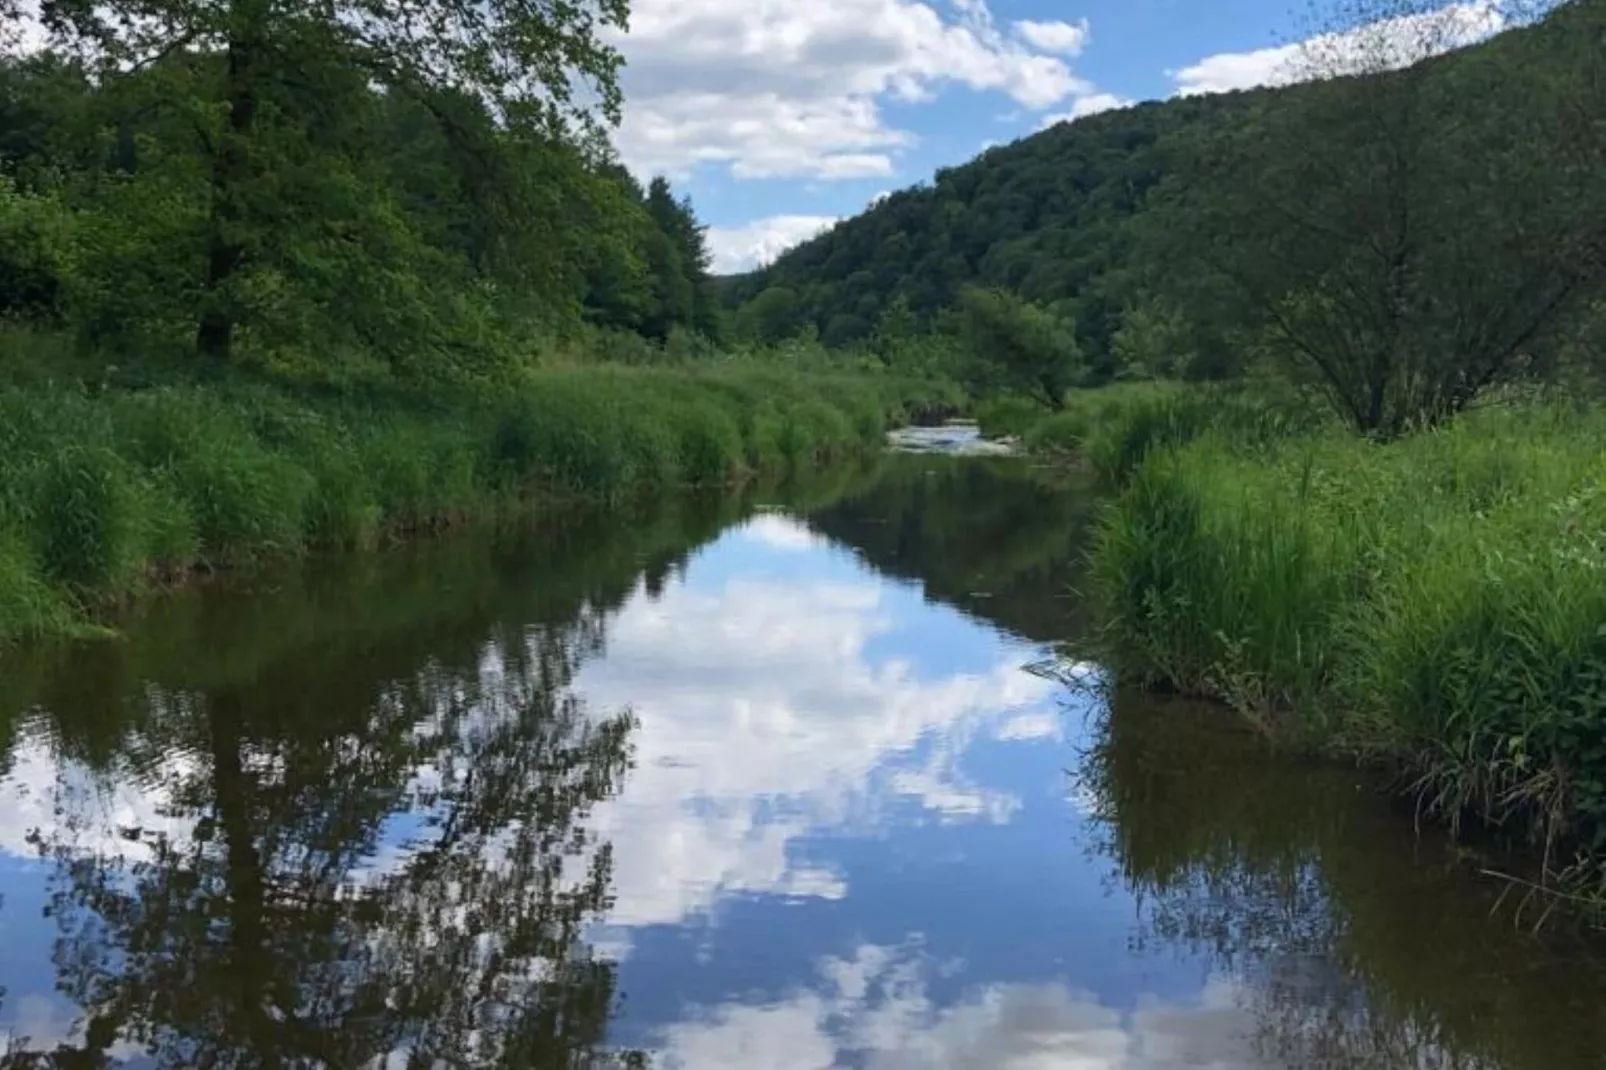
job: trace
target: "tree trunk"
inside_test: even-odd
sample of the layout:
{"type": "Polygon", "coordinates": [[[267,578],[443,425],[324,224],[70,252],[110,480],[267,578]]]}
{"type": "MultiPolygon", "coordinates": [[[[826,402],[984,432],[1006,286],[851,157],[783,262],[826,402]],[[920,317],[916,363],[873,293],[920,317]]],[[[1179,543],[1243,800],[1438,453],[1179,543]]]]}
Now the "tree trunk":
{"type": "Polygon", "coordinates": [[[252,823],[250,793],[242,755],[245,745],[243,726],[236,701],[232,696],[216,696],[207,708],[207,722],[217,811],[227,853],[226,878],[228,893],[230,960],[237,988],[234,993],[237,1036],[217,1039],[227,1044],[246,1046],[268,1066],[276,1065],[275,1024],[266,1017],[263,995],[267,984],[264,875],[252,823]]]}
{"type": "Polygon", "coordinates": [[[201,355],[222,362],[230,358],[238,315],[229,286],[246,257],[246,247],[239,232],[245,221],[240,187],[248,177],[248,142],[255,120],[257,105],[253,76],[254,42],[248,19],[237,18],[227,46],[226,76],[229,104],[228,127],[212,152],[211,195],[207,260],[196,346],[201,355]]]}

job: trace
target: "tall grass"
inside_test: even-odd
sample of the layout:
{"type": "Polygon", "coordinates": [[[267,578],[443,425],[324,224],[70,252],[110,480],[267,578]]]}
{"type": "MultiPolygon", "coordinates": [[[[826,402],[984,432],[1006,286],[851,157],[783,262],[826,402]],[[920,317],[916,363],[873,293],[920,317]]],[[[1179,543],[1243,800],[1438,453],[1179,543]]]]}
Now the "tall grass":
{"type": "Polygon", "coordinates": [[[1222,432],[1241,444],[1263,444],[1317,429],[1325,423],[1321,410],[1293,391],[1238,385],[1187,385],[1165,382],[1128,382],[1068,394],[1060,411],[1055,412],[1018,398],[995,399],[977,407],[982,433],[990,437],[1006,434],[1019,436],[1028,452],[1056,457],[1075,457],[1085,462],[1107,486],[1120,486],[1151,452],[1175,449],[1209,432],[1222,432]]]}
{"type": "Polygon", "coordinates": [[[1432,807],[1454,822],[1467,814],[1529,834],[1553,850],[1552,865],[1584,875],[1606,893],[1606,847],[1606,415],[1569,408],[1529,408],[1473,413],[1454,425],[1382,447],[1335,433],[1266,441],[1216,430],[1140,460],[1100,525],[1091,562],[1116,668],[1128,677],[1228,700],[1246,711],[1307,734],[1313,741],[1396,763],[1432,807]]]}
{"type": "Polygon", "coordinates": [[[484,397],[440,399],[292,394],[257,383],[172,386],[93,394],[48,385],[0,391],[0,641],[67,630],[108,601],[133,593],[156,578],[190,568],[233,566],[325,546],[364,547],[391,536],[517,507],[552,510],[573,499],[620,501],[667,487],[727,485],[875,447],[908,404],[943,404],[947,388],[880,377],[787,376],[767,369],[632,369],[603,366],[530,372],[516,389],[484,397]]]}

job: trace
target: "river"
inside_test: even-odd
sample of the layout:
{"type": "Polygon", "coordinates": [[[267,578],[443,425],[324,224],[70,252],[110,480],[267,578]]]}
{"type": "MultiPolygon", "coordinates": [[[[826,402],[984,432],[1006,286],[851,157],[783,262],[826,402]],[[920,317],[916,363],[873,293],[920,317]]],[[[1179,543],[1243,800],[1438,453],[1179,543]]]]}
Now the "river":
{"type": "Polygon", "coordinates": [[[427,540],[377,555],[317,561],[144,601],[120,622],[122,637],[12,656],[0,665],[0,1028],[1,1067],[336,1067],[987,1068],[1483,1068],[1554,1070],[1600,1066],[1606,1043],[1606,962],[1599,944],[1499,900],[1503,890],[1348,771],[1292,762],[1210,710],[1108,694],[1096,665],[1063,661],[1056,681],[1040,665],[1094,626],[1075,590],[1092,501],[1084,489],[1014,459],[895,456],[831,481],[427,540]]]}

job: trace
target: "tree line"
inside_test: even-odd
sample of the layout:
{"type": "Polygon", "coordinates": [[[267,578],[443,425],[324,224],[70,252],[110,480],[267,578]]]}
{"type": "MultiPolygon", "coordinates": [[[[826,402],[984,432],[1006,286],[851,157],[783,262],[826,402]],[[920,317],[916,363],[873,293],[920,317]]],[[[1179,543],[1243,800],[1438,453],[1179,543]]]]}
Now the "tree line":
{"type": "Polygon", "coordinates": [[[1492,386],[1524,378],[1598,373],[1606,367],[1606,82],[1606,5],[1599,0],[1500,6],[1511,30],[1467,48],[1466,8],[1427,0],[1338,0],[1290,61],[1292,86],[1149,104],[1066,123],[936,174],[933,182],[895,194],[758,271],[720,282],[739,334],[764,341],[803,334],[840,347],[943,352],[977,387],[1010,387],[1056,407],[1066,385],[1094,385],[1125,375],[1221,380],[1269,363],[1325,396],[1339,416],[1361,431],[1384,437],[1458,413],[1492,386]]]}
{"type": "MultiPolygon", "coordinates": [[[[625,0],[559,4],[430,0],[403,12],[354,1],[314,5],[245,0],[200,5],[174,0],[125,0],[93,5],[48,0],[40,6],[47,48],[0,55],[0,322],[70,334],[76,344],[127,357],[167,352],[213,364],[270,363],[325,376],[365,366],[435,378],[490,375],[557,337],[589,336],[626,351],[688,332],[717,339],[723,330],[703,225],[661,176],[643,187],[617,160],[605,137],[620,108],[617,55],[603,31],[624,25],[625,0]]],[[[0,24],[20,15],[16,4],[0,0],[0,24]]]]}

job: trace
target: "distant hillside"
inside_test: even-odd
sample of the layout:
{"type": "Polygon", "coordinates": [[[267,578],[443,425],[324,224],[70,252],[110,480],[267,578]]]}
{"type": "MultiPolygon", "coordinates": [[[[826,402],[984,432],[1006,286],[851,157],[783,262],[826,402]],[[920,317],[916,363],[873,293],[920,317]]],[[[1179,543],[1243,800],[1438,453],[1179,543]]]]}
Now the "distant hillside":
{"type": "MultiPolygon", "coordinates": [[[[967,283],[1004,287],[1073,318],[1083,350],[1095,367],[1111,362],[1111,343],[1125,308],[1174,262],[1153,235],[1155,204],[1178,201],[1202,174],[1213,173],[1210,148],[1276,114],[1293,114],[1323,93],[1371,93],[1383,78],[1345,79],[1324,90],[1306,85],[1152,103],[1060,124],[1014,143],[990,149],[967,164],[938,171],[934,182],[898,192],[752,273],[719,280],[739,333],[768,342],[813,326],[827,345],[846,346],[868,339],[888,310],[927,326],[967,283]]],[[[1507,34],[1457,55],[1479,54],[1492,64],[1530,62],[1545,45],[1531,35],[1552,33],[1550,25],[1507,34]]],[[[1479,123],[1491,109],[1476,96],[1461,105],[1479,123]]]]}
{"type": "Polygon", "coordinates": [[[844,345],[868,337],[883,309],[902,296],[917,317],[928,317],[950,304],[961,284],[979,282],[1012,288],[1028,299],[1048,303],[1081,295],[1080,319],[1095,339],[1114,329],[1100,322],[1118,312],[1120,296],[1109,274],[1124,262],[1129,243],[1126,225],[1165,173],[1165,139],[1186,127],[1217,121],[1224,112],[1242,109],[1248,93],[1146,104],[1061,124],[1010,145],[994,147],[967,164],[938,171],[934,183],[893,193],[871,208],[786,253],[765,269],[724,280],[727,299],[756,335],[773,339],[812,322],[828,345],[844,345]]]}

